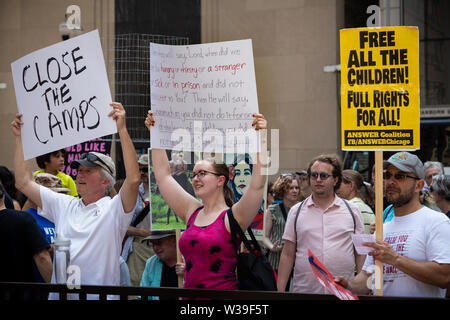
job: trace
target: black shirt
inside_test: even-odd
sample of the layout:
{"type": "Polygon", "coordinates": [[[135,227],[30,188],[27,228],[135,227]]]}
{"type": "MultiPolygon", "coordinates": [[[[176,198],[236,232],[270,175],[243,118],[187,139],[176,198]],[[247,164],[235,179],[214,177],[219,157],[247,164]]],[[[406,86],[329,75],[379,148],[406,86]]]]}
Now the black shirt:
{"type": "MultiPolygon", "coordinates": [[[[175,266],[171,267],[167,266],[165,262],[163,262],[160,287],[178,287],[178,277],[175,271],[175,266]]],[[[177,300],[177,298],[166,298],[160,297],[160,300],[177,300]]]]}
{"type": "Polygon", "coordinates": [[[0,264],[0,282],[37,282],[35,273],[33,269],[33,256],[50,247],[38,226],[34,218],[28,213],[9,209],[0,210],[0,251],[2,255],[2,261],[0,264]]]}
{"type": "Polygon", "coordinates": [[[175,271],[175,266],[171,267],[167,266],[165,262],[163,262],[163,266],[162,271],[160,287],[178,287],[178,277],[175,271]]]}

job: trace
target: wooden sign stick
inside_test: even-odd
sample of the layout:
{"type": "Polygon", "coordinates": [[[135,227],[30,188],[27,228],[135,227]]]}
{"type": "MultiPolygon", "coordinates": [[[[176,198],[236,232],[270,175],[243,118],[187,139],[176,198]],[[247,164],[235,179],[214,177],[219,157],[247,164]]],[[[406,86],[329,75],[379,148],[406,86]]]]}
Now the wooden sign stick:
{"type": "MultiPolygon", "coordinates": [[[[375,199],[376,221],[376,240],[383,241],[383,151],[375,151],[375,199]]],[[[383,264],[380,260],[376,260],[375,269],[375,296],[383,296],[383,264]]]]}
{"type": "MultiPolygon", "coordinates": [[[[177,259],[177,263],[183,263],[183,261],[181,253],[179,247],[179,242],[181,235],[181,229],[177,228],[176,231],[176,241],[177,259]]],[[[183,288],[183,276],[178,275],[178,286],[179,288],[183,288]]]]}

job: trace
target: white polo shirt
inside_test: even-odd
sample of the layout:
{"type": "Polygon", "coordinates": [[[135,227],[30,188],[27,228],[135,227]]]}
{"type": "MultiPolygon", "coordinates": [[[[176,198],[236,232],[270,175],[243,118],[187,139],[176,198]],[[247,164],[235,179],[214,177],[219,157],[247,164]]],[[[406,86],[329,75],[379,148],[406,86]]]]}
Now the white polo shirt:
{"type": "MultiPolygon", "coordinates": [[[[81,199],[54,192],[47,188],[40,186],[40,193],[43,208],[39,208],[38,213],[55,224],[56,233],[63,237],[71,240],[70,253],[70,264],[79,266],[81,273],[81,285],[105,285],[120,286],[119,257],[121,252],[122,242],[133,215],[125,213],[122,204],[120,193],[111,199],[108,195],[95,202],[85,206],[81,199]]],[[[51,283],[55,283],[54,271],[51,283]]]]}

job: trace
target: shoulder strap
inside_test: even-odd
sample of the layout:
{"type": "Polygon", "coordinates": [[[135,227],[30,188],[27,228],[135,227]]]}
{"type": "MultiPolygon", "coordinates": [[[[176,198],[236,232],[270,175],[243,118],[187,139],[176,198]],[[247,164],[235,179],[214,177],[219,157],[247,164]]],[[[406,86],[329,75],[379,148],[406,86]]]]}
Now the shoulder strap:
{"type": "Polygon", "coordinates": [[[285,222],[287,220],[287,216],[286,209],[283,203],[281,203],[283,202],[279,203],[279,206],[282,212],[282,214],[284,218],[285,222]]]}
{"type": "Polygon", "coordinates": [[[242,230],[240,226],[233,216],[232,209],[230,208],[227,212],[228,219],[229,219],[231,235],[233,244],[237,253],[238,247],[237,243],[236,234],[239,235],[240,238],[249,252],[260,251],[261,251],[261,249],[250,227],[247,230],[251,238],[252,242],[250,243],[242,230]],[[252,243],[254,247],[252,249],[252,243]]]}
{"type": "Polygon", "coordinates": [[[305,200],[301,202],[300,203],[300,204],[297,210],[294,224],[294,228],[296,237],[296,243],[297,241],[297,222],[300,211],[305,200]]]}
{"type": "Polygon", "coordinates": [[[354,234],[356,230],[356,223],[353,211],[351,209],[348,203],[345,199],[342,199],[346,205],[352,217],[354,226],[354,234]]]}

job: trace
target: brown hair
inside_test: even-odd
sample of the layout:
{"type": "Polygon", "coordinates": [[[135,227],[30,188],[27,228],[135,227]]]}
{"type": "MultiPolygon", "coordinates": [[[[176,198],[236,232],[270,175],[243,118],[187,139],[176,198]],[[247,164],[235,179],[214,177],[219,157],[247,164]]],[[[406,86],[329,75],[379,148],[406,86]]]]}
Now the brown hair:
{"type": "Polygon", "coordinates": [[[225,202],[228,207],[232,207],[234,203],[234,195],[232,189],[228,186],[229,176],[229,169],[227,165],[223,163],[216,163],[215,159],[213,158],[204,159],[207,161],[212,165],[213,169],[213,171],[220,175],[223,175],[225,178],[225,182],[223,186],[223,191],[225,202]]]}
{"type": "Polygon", "coordinates": [[[317,161],[330,164],[333,168],[332,170],[332,174],[333,176],[338,178],[338,182],[336,184],[334,188],[334,191],[338,190],[341,184],[342,180],[342,166],[341,161],[338,156],[334,154],[329,154],[331,155],[320,155],[311,160],[307,170],[308,175],[310,176],[311,172],[311,168],[313,164],[317,161]]]}
{"type": "Polygon", "coordinates": [[[363,177],[358,171],[348,169],[342,171],[343,182],[354,182],[355,186],[355,190],[358,198],[360,198],[371,207],[374,207],[375,202],[374,199],[374,193],[372,188],[365,183],[363,177]]]}
{"type": "MultiPolygon", "coordinates": [[[[282,200],[285,194],[289,191],[291,183],[295,180],[297,181],[299,189],[300,189],[300,183],[296,175],[280,175],[275,182],[272,188],[273,194],[274,192],[274,197],[279,200],[282,200]]],[[[300,196],[300,191],[299,194],[300,196]]]]}

